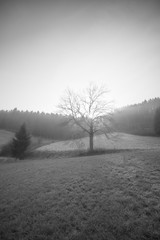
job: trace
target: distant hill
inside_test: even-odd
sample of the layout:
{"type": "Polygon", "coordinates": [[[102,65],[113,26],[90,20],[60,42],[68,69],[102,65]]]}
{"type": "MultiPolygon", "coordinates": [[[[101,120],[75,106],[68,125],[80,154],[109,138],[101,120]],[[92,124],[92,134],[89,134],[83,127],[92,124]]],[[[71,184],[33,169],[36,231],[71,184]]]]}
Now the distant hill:
{"type": "Polygon", "coordinates": [[[155,135],[154,128],[154,121],[155,113],[157,108],[160,107],[160,98],[154,98],[156,99],[151,99],[147,101],[146,100],[141,103],[127,106],[116,110],[114,114],[114,127],[117,131],[141,135],[155,135]]]}

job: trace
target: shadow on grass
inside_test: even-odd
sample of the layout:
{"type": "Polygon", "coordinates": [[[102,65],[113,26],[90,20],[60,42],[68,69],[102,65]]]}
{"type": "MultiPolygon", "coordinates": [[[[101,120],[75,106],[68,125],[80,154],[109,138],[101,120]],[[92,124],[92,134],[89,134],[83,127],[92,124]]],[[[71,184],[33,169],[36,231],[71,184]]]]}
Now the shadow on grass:
{"type": "Polygon", "coordinates": [[[92,151],[88,150],[87,151],[83,151],[79,152],[79,155],[77,156],[90,156],[94,155],[109,154],[118,153],[126,151],[132,151],[128,149],[107,149],[99,148],[92,151]]]}
{"type": "Polygon", "coordinates": [[[132,151],[134,149],[106,149],[100,148],[92,151],[88,150],[78,150],[60,151],[38,151],[38,150],[28,153],[27,158],[32,159],[56,158],[66,158],[77,157],[90,156],[106,154],[112,154],[116,153],[132,151]]]}

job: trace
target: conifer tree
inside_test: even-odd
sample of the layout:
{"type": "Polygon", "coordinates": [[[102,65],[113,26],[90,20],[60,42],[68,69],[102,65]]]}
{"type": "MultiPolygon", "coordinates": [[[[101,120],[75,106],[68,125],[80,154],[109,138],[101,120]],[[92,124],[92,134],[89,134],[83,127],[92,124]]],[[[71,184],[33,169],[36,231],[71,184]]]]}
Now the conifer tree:
{"type": "Polygon", "coordinates": [[[20,128],[18,132],[15,135],[15,136],[12,141],[12,156],[17,158],[19,159],[23,159],[26,151],[30,144],[30,136],[27,131],[26,128],[25,124],[23,124],[20,128]]]}

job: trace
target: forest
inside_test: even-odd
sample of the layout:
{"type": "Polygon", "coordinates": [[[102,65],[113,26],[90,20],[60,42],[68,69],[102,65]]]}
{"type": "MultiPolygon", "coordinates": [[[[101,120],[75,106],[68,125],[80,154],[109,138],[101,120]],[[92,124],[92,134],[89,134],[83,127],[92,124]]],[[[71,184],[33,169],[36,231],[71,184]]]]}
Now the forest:
{"type": "MultiPolygon", "coordinates": [[[[69,117],[64,116],[60,114],[49,113],[28,111],[21,111],[16,108],[10,111],[4,110],[0,110],[0,129],[16,132],[22,124],[25,123],[29,131],[32,135],[37,136],[59,140],[64,140],[72,138],[78,138],[85,135],[85,133],[81,131],[78,127],[74,125],[69,122],[69,117]]],[[[128,106],[114,110],[113,115],[112,127],[116,131],[134,134],[140,135],[153,136],[155,135],[154,125],[155,117],[156,110],[160,107],[160,98],[155,98],[147,101],[146,100],[141,103],[128,106]]]]}
{"type": "Polygon", "coordinates": [[[134,134],[139,135],[153,136],[156,135],[155,128],[155,116],[156,112],[160,107],[160,98],[155,98],[147,101],[146,100],[141,103],[127,106],[120,109],[118,109],[114,112],[113,119],[113,124],[116,131],[134,134]]]}
{"type": "Polygon", "coordinates": [[[24,122],[26,126],[28,131],[31,135],[41,137],[59,140],[64,140],[76,137],[79,133],[76,127],[76,126],[71,125],[68,118],[59,114],[55,114],[51,113],[52,114],[42,112],[24,111],[20,111],[15,108],[15,109],[8,111],[1,110],[0,113],[0,129],[4,129],[9,131],[16,132],[24,122]]]}

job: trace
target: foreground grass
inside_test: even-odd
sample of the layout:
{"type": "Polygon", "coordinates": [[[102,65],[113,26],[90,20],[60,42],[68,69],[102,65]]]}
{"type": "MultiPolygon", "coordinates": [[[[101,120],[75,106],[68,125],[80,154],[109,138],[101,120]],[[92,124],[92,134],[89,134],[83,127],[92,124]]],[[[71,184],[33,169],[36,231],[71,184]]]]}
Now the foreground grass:
{"type": "Polygon", "coordinates": [[[65,240],[110,239],[108,240],[127,239],[160,239],[160,151],[156,150],[139,151],[135,151],[77,158],[64,159],[28,160],[11,163],[0,163],[0,239],[47,240],[56,239],[65,240]]]}

